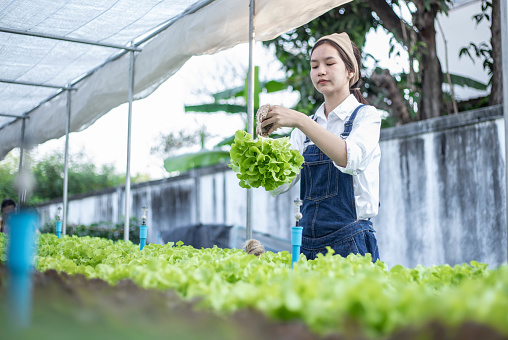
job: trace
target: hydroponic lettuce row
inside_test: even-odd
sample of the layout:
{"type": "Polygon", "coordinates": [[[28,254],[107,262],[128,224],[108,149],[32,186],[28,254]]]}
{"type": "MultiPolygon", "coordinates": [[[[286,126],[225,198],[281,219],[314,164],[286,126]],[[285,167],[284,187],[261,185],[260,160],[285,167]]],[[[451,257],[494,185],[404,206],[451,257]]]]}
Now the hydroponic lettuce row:
{"type": "MultiPolygon", "coordinates": [[[[200,298],[199,307],[223,313],[229,313],[248,308],[253,308],[276,320],[301,320],[317,333],[342,332],[352,322],[373,337],[385,336],[405,327],[417,327],[436,319],[454,327],[469,320],[490,326],[508,336],[508,264],[489,271],[487,265],[472,261],[470,264],[407,268],[398,265],[390,269],[381,260],[373,264],[370,256],[350,255],[346,258],[329,254],[308,262],[303,255],[291,270],[291,255],[287,252],[267,252],[257,257],[236,249],[207,248],[198,249],[178,243],[162,245],[149,244],[141,252],[138,245],[122,241],[115,242],[98,238],[65,236],[60,239],[51,234],[41,234],[39,238],[36,266],[39,271],[54,269],[72,274],[81,273],[90,278],[100,278],[113,285],[123,279],[131,279],[141,287],[165,290],[172,289],[185,299],[200,298]]],[[[5,237],[0,233],[0,261],[5,262],[5,237]]]]}
{"type": "Polygon", "coordinates": [[[237,175],[240,180],[239,185],[245,189],[262,187],[266,190],[273,190],[285,183],[290,183],[300,171],[304,159],[299,152],[290,148],[289,138],[285,137],[276,139],[266,138],[253,139],[251,134],[244,131],[238,130],[235,134],[235,138],[230,151],[231,162],[229,165],[237,175]]]}

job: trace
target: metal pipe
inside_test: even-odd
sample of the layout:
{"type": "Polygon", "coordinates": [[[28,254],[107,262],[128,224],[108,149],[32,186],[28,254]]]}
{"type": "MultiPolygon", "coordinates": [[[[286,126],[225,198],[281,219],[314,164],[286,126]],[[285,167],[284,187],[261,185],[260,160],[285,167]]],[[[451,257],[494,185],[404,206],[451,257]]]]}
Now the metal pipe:
{"type": "MultiPolygon", "coordinates": [[[[181,18],[187,15],[194,13],[215,1],[216,0],[210,0],[203,2],[189,8],[179,15],[173,18],[145,37],[136,42],[136,45],[140,45],[149,40],[158,34],[159,34],[168,28],[181,18]]],[[[118,59],[128,52],[127,50],[131,50],[130,47],[122,47],[123,50],[118,53],[107,60],[90,71],[84,74],[71,82],[71,85],[76,85],[76,84],[90,76],[105,65],[110,62],[118,59]]],[[[61,92],[55,94],[50,96],[35,107],[26,113],[27,115],[45,103],[50,101],[59,95],[61,92]]],[[[143,48],[137,47],[132,50],[141,52],[143,48]]],[[[55,88],[62,88],[55,86],[49,86],[55,88]]],[[[9,81],[3,81],[6,82],[13,83],[15,82],[9,81]]]]}
{"type": "Polygon", "coordinates": [[[125,46],[114,44],[103,43],[85,39],[72,38],[50,34],[19,30],[10,28],[0,27],[0,32],[36,37],[64,41],[84,44],[105,47],[125,50],[132,51],[140,51],[140,49],[134,46],[125,46]]]}
{"type": "Polygon", "coordinates": [[[505,190],[506,212],[506,225],[505,223],[507,234],[507,263],[508,261],[508,165],[507,167],[508,161],[508,49],[506,48],[508,45],[508,5],[506,0],[500,0],[500,7],[501,13],[500,12],[501,27],[502,71],[503,103],[503,110],[505,126],[505,190]]]}
{"type": "Polygon", "coordinates": [[[9,323],[19,330],[23,329],[27,329],[31,326],[32,316],[33,294],[33,282],[32,278],[35,237],[34,226],[38,224],[38,219],[36,211],[24,209],[13,214],[9,219],[9,234],[7,252],[8,252],[7,261],[7,298],[9,311],[8,318],[10,317],[9,323]]]}
{"type": "Polygon", "coordinates": [[[56,225],[56,234],[58,239],[62,238],[61,237],[62,229],[62,220],[61,222],[62,214],[62,206],[58,207],[58,211],[56,225]]]}
{"type": "Polygon", "coordinates": [[[50,101],[58,96],[62,91],[62,89],[59,90],[59,91],[47,98],[41,102],[36,106],[28,111],[25,112],[23,117],[18,117],[18,119],[16,119],[4,125],[4,127],[14,123],[20,118],[22,118],[26,116],[26,118],[29,118],[28,115],[44,104],[50,101]]]}
{"type": "Polygon", "coordinates": [[[125,196],[125,211],[124,234],[124,241],[129,241],[129,229],[130,207],[130,191],[131,187],[130,176],[131,137],[132,106],[133,95],[134,81],[134,51],[130,51],[129,78],[129,82],[128,105],[128,125],[127,148],[127,160],[126,173],[125,196]]]}
{"type": "Polygon", "coordinates": [[[143,249],[146,245],[147,232],[147,228],[146,221],[148,208],[147,206],[143,206],[142,209],[143,213],[142,218],[142,223],[140,226],[140,235],[139,233],[140,241],[140,250],[144,250],[143,249]]]}
{"type": "MultiPolygon", "coordinates": [[[[23,157],[25,141],[25,131],[26,119],[23,119],[22,122],[21,133],[20,154],[19,162],[18,175],[18,179],[21,178],[22,174],[23,166],[23,157]]],[[[18,190],[18,204],[20,208],[23,202],[22,201],[23,196],[22,191],[19,187],[18,190]]]]}
{"type": "MultiPolygon", "coordinates": [[[[248,96],[247,111],[248,117],[247,122],[247,132],[254,136],[254,88],[254,73],[253,54],[255,35],[254,23],[255,9],[255,0],[250,0],[249,23],[249,56],[248,79],[248,96]]],[[[252,239],[252,210],[253,206],[252,197],[252,189],[247,189],[247,204],[246,211],[247,209],[246,220],[246,240],[252,239]]]]}
{"type": "MultiPolygon", "coordinates": [[[[203,2],[189,8],[179,15],[173,18],[145,37],[136,42],[136,45],[140,45],[149,40],[155,36],[159,34],[168,28],[181,18],[187,15],[192,14],[203,8],[208,5],[214,2],[216,0],[210,0],[203,2]]],[[[142,48],[136,47],[132,49],[129,47],[122,47],[118,46],[118,48],[122,48],[122,51],[110,58],[90,71],[77,78],[77,79],[71,82],[72,85],[76,85],[76,84],[90,76],[105,65],[110,62],[120,58],[129,50],[134,50],[140,52],[142,51],[142,48]]],[[[50,101],[59,95],[61,92],[55,94],[50,96],[35,107],[26,113],[27,114],[32,112],[45,103],[50,101]]],[[[51,86],[49,87],[60,88],[61,90],[61,87],[51,86]]],[[[14,83],[11,81],[4,81],[7,82],[14,83]]],[[[74,40],[78,39],[70,39],[70,41],[74,40]]],[[[11,30],[10,28],[5,30],[11,30]]],[[[33,35],[32,33],[27,35],[33,35]]],[[[106,46],[109,47],[114,47],[112,46],[106,46]]]]}
{"type": "Polygon", "coordinates": [[[246,219],[246,240],[248,240],[252,238],[252,210],[253,206],[252,201],[253,201],[253,197],[252,192],[253,194],[253,190],[252,188],[250,189],[246,189],[247,191],[246,195],[247,201],[247,205],[246,210],[247,208],[246,219]]]}
{"type": "Polygon", "coordinates": [[[18,115],[8,114],[4,114],[0,113],[0,116],[11,117],[21,119],[29,119],[30,117],[23,115],[22,116],[18,115]]]}
{"type": "Polygon", "coordinates": [[[438,25],[439,29],[441,33],[444,45],[445,58],[446,74],[448,83],[450,87],[451,96],[454,113],[454,114],[458,114],[458,110],[454,91],[454,85],[451,80],[451,76],[449,71],[448,56],[448,51],[447,40],[445,36],[444,32],[437,17],[436,16],[436,21],[438,25]]]}
{"type": "Polygon", "coordinates": [[[65,236],[66,234],[68,203],[68,157],[70,124],[71,106],[71,91],[68,90],[67,93],[66,116],[65,142],[64,159],[64,171],[63,194],[63,216],[62,235],[65,236]]]}
{"type": "MultiPolygon", "coordinates": [[[[34,111],[44,104],[54,99],[63,92],[66,88],[64,87],[52,86],[54,85],[33,84],[29,83],[25,84],[21,84],[18,82],[8,80],[4,80],[0,79],[0,82],[12,83],[13,84],[28,85],[48,87],[57,88],[60,90],[55,93],[39,103],[39,104],[31,109],[24,114],[27,115],[34,111]]],[[[103,63],[96,67],[90,71],[82,75],[71,82],[71,86],[78,84],[81,81],[85,79],[90,76],[105,65],[117,59],[118,59],[126,53],[129,53],[126,51],[121,51],[114,56],[108,59],[103,63]]],[[[72,87],[69,90],[77,90],[77,88],[72,87]]],[[[8,124],[14,123],[15,121],[8,124]]]]}
{"type": "Polygon", "coordinates": [[[0,82],[2,83],[6,83],[18,85],[22,85],[33,86],[51,88],[59,89],[63,89],[67,90],[68,89],[73,90],[77,90],[68,85],[64,86],[48,84],[44,84],[31,82],[23,81],[12,80],[0,78],[0,82]]]}
{"type": "Polygon", "coordinates": [[[255,35],[254,26],[254,22],[255,0],[250,0],[249,26],[249,54],[248,77],[248,101],[247,105],[248,111],[248,126],[247,124],[248,131],[246,131],[252,135],[254,135],[254,92],[255,94],[254,83],[255,75],[253,57],[255,35]]]}

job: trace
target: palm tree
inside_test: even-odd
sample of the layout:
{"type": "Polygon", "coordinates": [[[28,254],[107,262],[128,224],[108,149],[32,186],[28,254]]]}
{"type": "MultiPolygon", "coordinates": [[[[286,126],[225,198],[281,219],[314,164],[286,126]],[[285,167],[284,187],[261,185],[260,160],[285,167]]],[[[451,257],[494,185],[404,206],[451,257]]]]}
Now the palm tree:
{"type": "MultiPolygon", "coordinates": [[[[225,139],[219,143],[211,150],[203,149],[198,152],[169,157],[164,160],[164,167],[168,172],[172,172],[176,171],[183,172],[194,168],[208,166],[220,163],[230,163],[229,152],[225,147],[232,144],[234,139],[234,135],[225,139]]],[[[185,112],[213,113],[224,112],[232,114],[247,114],[247,105],[229,104],[223,102],[234,98],[243,97],[247,104],[248,96],[248,72],[245,81],[245,85],[229,89],[213,94],[214,102],[196,105],[185,106],[185,112]]],[[[264,82],[259,82],[259,67],[256,65],[254,75],[254,112],[259,108],[260,96],[261,92],[271,93],[287,89],[288,87],[284,80],[272,80],[264,82]]],[[[204,146],[204,141],[202,140],[202,146],[204,146]]],[[[247,125],[244,129],[247,130],[247,125]]]]}

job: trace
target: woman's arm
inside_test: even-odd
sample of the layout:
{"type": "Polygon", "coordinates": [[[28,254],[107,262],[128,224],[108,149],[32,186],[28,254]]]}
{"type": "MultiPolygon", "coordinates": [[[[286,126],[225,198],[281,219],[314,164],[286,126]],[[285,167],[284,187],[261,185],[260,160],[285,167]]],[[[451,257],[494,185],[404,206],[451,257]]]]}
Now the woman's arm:
{"type": "Polygon", "coordinates": [[[273,125],[268,133],[269,134],[282,127],[293,127],[297,128],[301,131],[323,152],[338,165],[345,168],[347,164],[347,150],[346,143],[343,139],[322,127],[308,116],[300,112],[276,105],[274,104],[266,117],[261,124],[263,127],[273,123],[273,125]]]}
{"type": "Polygon", "coordinates": [[[348,158],[347,167],[338,169],[342,171],[353,175],[363,172],[368,166],[372,159],[372,155],[379,152],[379,145],[381,121],[381,117],[378,111],[372,105],[361,108],[356,117],[351,131],[347,139],[347,150],[348,158]]]}

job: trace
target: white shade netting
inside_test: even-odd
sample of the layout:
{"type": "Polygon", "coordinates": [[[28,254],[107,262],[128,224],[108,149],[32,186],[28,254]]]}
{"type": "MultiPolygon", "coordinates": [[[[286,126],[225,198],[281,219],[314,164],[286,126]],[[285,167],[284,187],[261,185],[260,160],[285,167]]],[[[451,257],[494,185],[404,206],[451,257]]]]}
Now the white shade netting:
{"type": "MultiPolygon", "coordinates": [[[[171,0],[163,1],[101,0],[81,2],[57,0],[17,1],[6,4],[0,0],[0,27],[69,37],[125,46],[131,41],[136,42],[164,23],[172,23],[169,27],[140,46],[142,52],[135,52],[134,85],[134,99],[145,98],[170,77],[192,56],[215,53],[249,41],[249,0],[212,0],[201,1],[171,0]]],[[[70,132],[84,129],[115,107],[128,101],[130,53],[115,49],[16,34],[0,32],[0,78],[4,79],[62,86],[75,82],[71,97],[71,113],[70,132]],[[89,76],[82,76],[93,71],[89,76]]],[[[26,120],[25,135],[31,143],[37,144],[65,135],[67,95],[59,89],[0,83],[0,113],[18,115],[28,114],[30,118],[26,120]]],[[[257,0],[255,4],[255,37],[257,41],[266,41],[297,27],[350,0],[257,0]]],[[[22,120],[10,117],[0,117],[0,160],[10,151],[20,145],[22,120]]]]}

